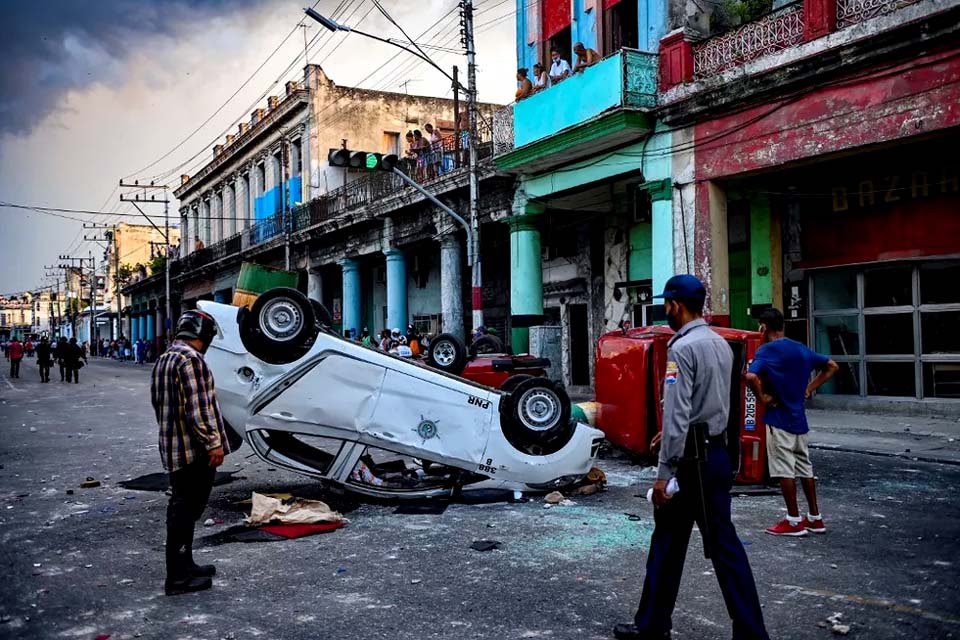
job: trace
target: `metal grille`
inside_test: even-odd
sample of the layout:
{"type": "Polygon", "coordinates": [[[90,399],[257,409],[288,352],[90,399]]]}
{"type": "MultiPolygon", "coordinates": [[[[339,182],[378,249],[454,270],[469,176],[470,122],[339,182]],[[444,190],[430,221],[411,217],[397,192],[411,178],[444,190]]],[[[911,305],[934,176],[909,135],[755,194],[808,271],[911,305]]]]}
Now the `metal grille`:
{"type": "MultiPolygon", "coordinates": [[[[778,52],[802,42],[804,30],[804,11],[801,4],[785,7],[727,33],[716,36],[694,46],[694,80],[701,80],[766,55],[778,52]]],[[[862,2],[877,1],[879,0],[856,0],[862,2]]]]}
{"type": "Polygon", "coordinates": [[[918,2],[918,0],[837,0],[837,27],[844,27],[865,21],[874,17],[891,13],[901,8],[918,2]]]}
{"type": "Polygon", "coordinates": [[[493,152],[494,156],[500,155],[511,151],[514,147],[514,122],[513,105],[510,105],[495,112],[493,116],[493,152]]]}
{"type": "Polygon", "coordinates": [[[656,106],[658,55],[628,49],[623,49],[624,98],[625,106],[647,108],[656,106]]]}

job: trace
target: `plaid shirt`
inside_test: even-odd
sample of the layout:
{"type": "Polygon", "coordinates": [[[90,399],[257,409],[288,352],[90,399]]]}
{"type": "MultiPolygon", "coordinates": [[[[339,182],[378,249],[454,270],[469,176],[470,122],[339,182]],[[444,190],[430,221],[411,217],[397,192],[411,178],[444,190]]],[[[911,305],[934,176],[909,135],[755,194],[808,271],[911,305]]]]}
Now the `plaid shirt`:
{"type": "Polygon", "coordinates": [[[206,457],[207,452],[222,446],[225,454],[230,453],[230,448],[219,406],[215,396],[213,377],[201,354],[185,342],[177,340],[158,359],[153,369],[151,397],[159,427],[159,449],[164,468],[171,472],[181,469],[195,461],[206,457]]]}

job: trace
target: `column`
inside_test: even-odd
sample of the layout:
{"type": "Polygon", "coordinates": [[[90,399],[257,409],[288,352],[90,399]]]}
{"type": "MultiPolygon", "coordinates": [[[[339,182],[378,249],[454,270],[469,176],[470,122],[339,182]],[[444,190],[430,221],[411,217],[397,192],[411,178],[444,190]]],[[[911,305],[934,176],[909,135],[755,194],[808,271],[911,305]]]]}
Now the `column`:
{"type": "Polygon", "coordinates": [[[141,311],[138,316],[138,334],[141,339],[148,340],[146,313],[147,312],[141,311]]]}
{"type": "Polygon", "coordinates": [[[729,300],[729,254],[727,220],[727,206],[726,193],[722,186],[711,180],[698,183],[696,190],[695,230],[694,235],[694,259],[695,275],[703,281],[707,292],[705,312],[712,322],[720,326],[729,326],[730,321],[729,300]]]}
{"type": "Polygon", "coordinates": [[[359,271],[359,263],[353,259],[345,259],[340,262],[343,272],[343,278],[342,289],[343,293],[342,324],[343,330],[352,329],[359,330],[361,326],[361,287],[359,271]]]}
{"type": "Polygon", "coordinates": [[[674,275],[672,198],[673,194],[672,182],[669,177],[664,179],[646,182],[637,188],[648,193],[651,201],[650,247],[652,287],[655,294],[661,293],[667,280],[674,275]]]}
{"type": "Polygon", "coordinates": [[[455,335],[464,340],[463,293],[460,240],[453,234],[448,234],[441,239],[440,253],[441,281],[440,285],[441,299],[442,331],[455,335]]]}
{"type": "Polygon", "coordinates": [[[307,268],[307,294],[308,298],[323,303],[323,285],[320,270],[316,268],[307,268]]]}
{"type": "Polygon", "coordinates": [[[139,326],[139,320],[135,312],[131,312],[130,317],[130,339],[131,343],[136,343],[136,341],[140,339],[139,326]]]}
{"type": "Polygon", "coordinates": [[[155,314],[155,342],[158,346],[162,345],[163,340],[161,339],[165,336],[163,303],[159,302],[155,314]]]}
{"type": "Polygon", "coordinates": [[[181,247],[180,258],[185,257],[190,251],[189,236],[190,230],[189,220],[190,214],[188,208],[184,208],[181,212],[181,226],[180,230],[181,234],[181,247]]]}
{"type": "Polygon", "coordinates": [[[192,235],[188,238],[189,246],[189,253],[196,251],[196,239],[200,238],[201,221],[200,220],[200,211],[201,207],[195,204],[192,208],[193,224],[191,228],[192,235]]]}
{"type": "Polygon", "coordinates": [[[146,325],[146,337],[148,341],[153,342],[156,336],[155,323],[156,314],[153,310],[149,310],[145,313],[146,325]]]}
{"type": "Polygon", "coordinates": [[[543,284],[540,233],[536,223],[539,216],[546,208],[540,203],[521,202],[519,206],[515,205],[513,214],[505,220],[510,226],[510,281],[511,343],[514,353],[524,353],[529,351],[529,327],[541,324],[543,315],[543,284]]]}
{"type": "Polygon", "coordinates": [[[408,323],[407,276],[404,252],[396,248],[391,248],[384,251],[386,259],[387,299],[387,323],[389,329],[398,328],[404,333],[408,323]]]}

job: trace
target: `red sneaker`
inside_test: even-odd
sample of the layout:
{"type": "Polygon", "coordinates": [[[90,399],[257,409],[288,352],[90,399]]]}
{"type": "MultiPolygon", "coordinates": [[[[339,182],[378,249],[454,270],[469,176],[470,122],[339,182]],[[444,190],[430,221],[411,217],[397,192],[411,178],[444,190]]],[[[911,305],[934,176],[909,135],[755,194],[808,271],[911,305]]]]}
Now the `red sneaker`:
{"type": "Polygon", "coordinates": [[[807,535],[807,530],[803,521],[802,521],[795,525],[791,524],[788,520],[784,519],[774,526],[767,528],[765,532],[772,535],[797,537],[807,535]]]}
{"type": "Polygon", "coordinates": [[[823,519],[821,518],[817,520],[813,521],[806,517],[802,523],[806,530],[814,533],[821,534],[826,533],[826,528],[823,519]]]}

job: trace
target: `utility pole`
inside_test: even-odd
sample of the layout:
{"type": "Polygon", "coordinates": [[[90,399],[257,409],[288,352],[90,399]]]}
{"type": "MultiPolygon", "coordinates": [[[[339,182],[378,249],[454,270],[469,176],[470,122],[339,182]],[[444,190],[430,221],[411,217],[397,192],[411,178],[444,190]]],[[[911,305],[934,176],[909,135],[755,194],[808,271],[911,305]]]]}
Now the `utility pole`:
{"type": "Polygon", "coordinates": [[[51,300],[50,309],[50,317],[51,339],[56,338],[58,333],[59,320],[60,292],[59,283],[60,285],[59,277],[55,270],[57,269],[57,265],[44,265],[45,273],[45,277],[53,279],[55,285],[50,285],[56,287],[56,306],[51,300]]]}
{"type": "Polygon", "coordinates": [[[131,188],[136,190],[133,197],[127,197],[122,194],[119,199],[123,202],[130,202],[147,221],[161,234],[166,246],[164,257],[165,283],[165,326],[157,329],[158,334],[162,331],[164,345],[169,344],[168,327],[173,325],[171,302],[170,271],[169,199],[167,185],[156,185],[152,182],[148,185],[140,185],[136,180],[132,183],[126,183],[121,179],[118,184],[122,188],[131,188]],[[164,203],[164,227],[162,231],[142,209],[139,204],[153,204],[164,203]],[[147,198],[147,191],[162,189],[162,197],[158,200],[154,194],[147,198]]]}
{"type": "MultiPolygon", "coordinates": [[[[117,238],[117,226],[100,223],[84,223],[82,228],[103,231],[102,235],[84,236],[84,241],[103,242],[107,243],[107,250],[110,251],[112,247],[113,256],[115,283],[115,295],[117,324],[115,333],[113,322],[110,323],[110,336],[111,340],[118,338],[121,333],[121,303],[119,279],[119,250],[117,238]]],[[[109,283],[105,281],[105,286],[109,288],[109,283]]],[[[109,269],[104,270],[108,273],[109,269]]]]}
{"type": "Polygon", "coordinates": [[[482,276],[480,250],[480,231],[478,205],[479,198],[477,146],[478,142],[477,128],[478,118],[474,32],[473,0],[461,0],[461,11],[463,43],[466,51],[468,83],[467,92],[469,124],[469,208],[473,245],[467,249],[473,254],[472,281],[472,331],[484,324],[482,301],[482,276]]]}
{"type": "Polygon", "coordinates": [[[454,164],[457,169],[461,166],[461,144],[459,127],[460,117],[460,93],[459,72],[458,65],[453,65],[453,83],[454,123],[454,164]]]}
{"type": "MultiPolygon", "coordinates": [[[[74,257],[66,255],[60,255],[59,258],[63,262],[58,266],[66,270],[77,268],[73,265],[78,262],[79,266],[80,293],[82,294],[84,266],[85,261],[90,264],[91,280],[91,307],[90,311],[91,317],[91,330],[93,321],[93,304],[95,300],[94,292],[96,285],[96,277],[92,253],[87,257],[74,257]]],[[[77,337],[76,315],[74,316],[72,324],[73,337],[77,337]]]]}

